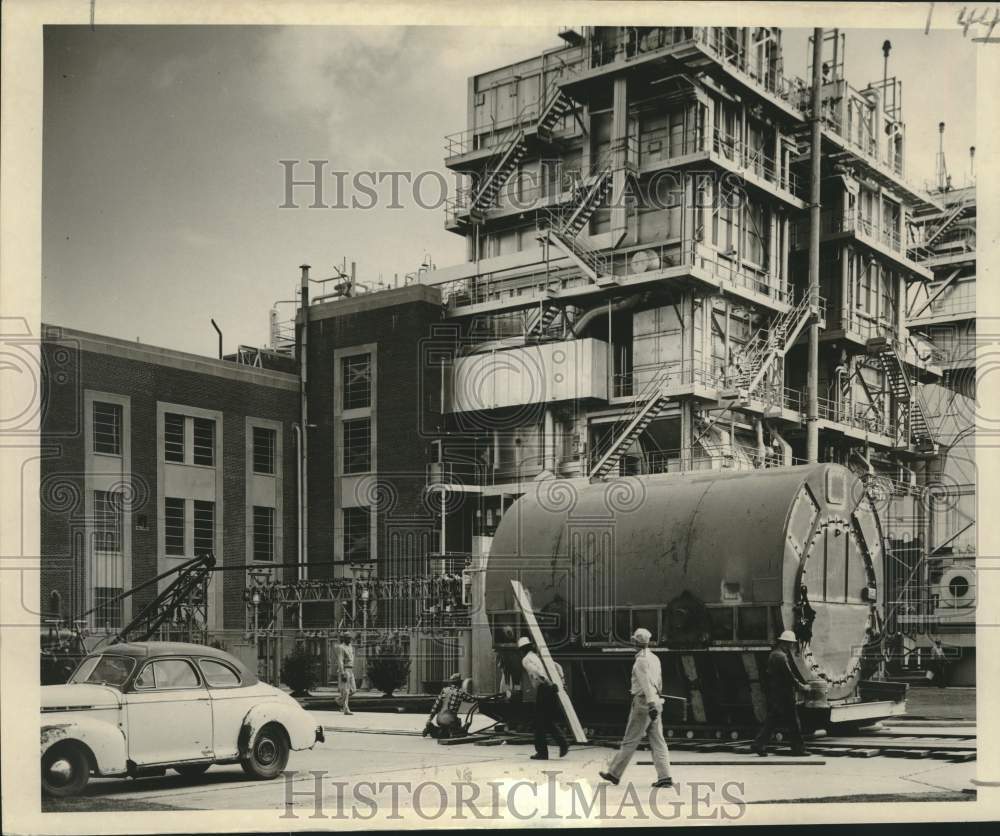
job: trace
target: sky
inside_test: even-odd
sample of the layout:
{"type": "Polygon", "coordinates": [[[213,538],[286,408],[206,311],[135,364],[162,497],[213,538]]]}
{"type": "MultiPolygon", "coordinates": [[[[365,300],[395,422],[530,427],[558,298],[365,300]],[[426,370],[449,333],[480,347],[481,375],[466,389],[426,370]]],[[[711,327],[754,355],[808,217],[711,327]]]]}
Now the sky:
{"type": "MultiPolygon", "coordinates": [[[[390,208],[390,183],[383,183],[381,204],[374,209],[308,208],[311,189],[295,190],[298,209],[285,208],[285,160],[301,160],[295,178],[312,176],[306,160],[327,160],[326,171],[433,171],[444,177],[443,137],[466,126],[466,77],[561,45],[553,29],[477,29],[461,27],[45,27],[42,320],[54,324],[207,355],[217,351],[211,317],[223,329],[225,350],[268,343],[268,312],[276,300],[291,299],[303,262],[312,265],[312,276],[328,277],[343,260],[356,262],[359,281],[373,284],[416,269],[427,256],[440,267],[464,260],[464,240],[444,229],[444,210],[421,208],[404,185],[396,209],[390,208]]],[[[946,153],[957,184],[963,183],[975,130],[975,46],[957,32],[848,31],[845,74],[856,88],[882,76],[882,41],[893,41],[889,72],[902,78],[910,179],[919,184],[933,176],[939,121],[947,122],[946,153]],[[931,56],[948,55],[948,72],[927,63],[931,56]]],[[[786,74],[806,77],[807,30],[784,32],[786,74]]],[[[336,203],[333,177],[326,177],[324,202],[336,203]]],[[[426,179],[424,200],[434,200],[437,180],[426,179]]],[[[349,189],[344,199],[367,201],[363,193],[349,189]]]]}

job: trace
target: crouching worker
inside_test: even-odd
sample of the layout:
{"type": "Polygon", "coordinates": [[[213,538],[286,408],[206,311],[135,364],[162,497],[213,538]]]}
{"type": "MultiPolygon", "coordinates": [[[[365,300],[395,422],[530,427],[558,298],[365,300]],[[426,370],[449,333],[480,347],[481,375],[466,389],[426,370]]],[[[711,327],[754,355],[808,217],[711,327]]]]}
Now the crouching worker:
{"type": "Polygon", "coordinates": [[[459,718],[459,711],[462,703],[475,701],[475,697],[471,695],[472,682],[470,678],[463,681],[460,673],[455,673],[450,677],[449,682],[443,689],[435,701],[423,731],[423,736],[430,736],[441,740],[461,735],[466,732],[459,718]]]}
{"type": "Polygon", "coordinates": [[[602,778],[614,785],[618,784],[644,736],[648,736],[657,778],[652,786],[658,788],[668,788],[673,786],[667,745],[663,734],[661,714],[663,704],[662,693],[662,670],[658,657],[650,651],[651,633],[644,628],[637,628],[631,639],[637,650],[632,671],[630,692],[632,701],[624,738],[618,751],[605,771],[599,773],[602,778]]]}

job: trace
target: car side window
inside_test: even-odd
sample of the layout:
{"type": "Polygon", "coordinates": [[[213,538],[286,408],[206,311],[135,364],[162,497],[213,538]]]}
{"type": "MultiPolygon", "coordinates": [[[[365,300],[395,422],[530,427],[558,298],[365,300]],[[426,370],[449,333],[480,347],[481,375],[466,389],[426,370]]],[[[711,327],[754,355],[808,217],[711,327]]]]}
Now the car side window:
{"type": "Polygon", "coordinates": [[[153,663],[147,663],[136,678],[134,684],[134,688],[145,690],[155,688],[155,681],[153,663]]]}
{"type": "Polygon", "coordinates": [[[200,659],[199,665],[206,682],[210,687],[236,687],[242,683],[239,674],[228,665],[214,660],[200,659]]]}
{"type": "Polygon", "coordinates": [[[200,686],[200,680],[193,666],[189,661],[182,659],[162,659],[148,662],[135,681],[135,689],[155,689],[159,690],[170,689],[193,688],[200,686]]]}

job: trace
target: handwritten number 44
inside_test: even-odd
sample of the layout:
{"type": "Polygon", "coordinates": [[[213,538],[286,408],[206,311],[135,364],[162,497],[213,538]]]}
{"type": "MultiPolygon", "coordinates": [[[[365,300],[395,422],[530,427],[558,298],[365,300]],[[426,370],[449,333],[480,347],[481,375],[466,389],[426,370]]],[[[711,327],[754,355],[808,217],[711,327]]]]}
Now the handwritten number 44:
{"type": "Polygon", "coordinates": [[[963,36],[968,37],[969,29],[976,26],[988,27],[984,36],[973,38],[973,42],[990,43],[998,43],[1000,39],[994,39],[992,36],[995,29],[1000,22],[1000,8],[995,7],[991,9],[986,8],[980,9],[965,7],[961,8],[956,22],[962,27],[963,36]]]}

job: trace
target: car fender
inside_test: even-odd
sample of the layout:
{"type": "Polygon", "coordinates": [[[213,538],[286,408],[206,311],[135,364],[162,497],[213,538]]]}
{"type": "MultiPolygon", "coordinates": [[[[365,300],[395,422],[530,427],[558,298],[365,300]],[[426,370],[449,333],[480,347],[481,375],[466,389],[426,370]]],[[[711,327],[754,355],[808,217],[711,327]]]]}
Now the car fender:
{"type": "Polygon", "coordinates": [[[127,770],[126,763],[127,751],[125,735],[121,728],[108,722],[86,717],[64,717],[45,718],[40,730],[40,756],[53,747],[65,741],[78,741],[87,747],[92,755],[96,772],[101,775],[111,775],[124,774],[127,770]]]}
{"type": "Polygon", "coordinates": [[[292,750],[311,749],[318,740],[317,732],[318,726],[315,720],[294,700],[287,698],[288,702],[277,700],[270,700],[254,705],[247,713],[242,722],[238,741],[240,757],[247,755],[252,742],[258,730],[270,722],[280,723],[287,732],[292,750]]]}

